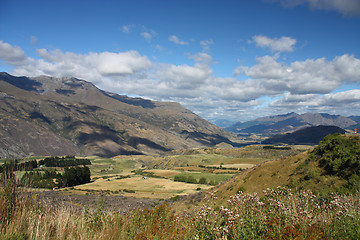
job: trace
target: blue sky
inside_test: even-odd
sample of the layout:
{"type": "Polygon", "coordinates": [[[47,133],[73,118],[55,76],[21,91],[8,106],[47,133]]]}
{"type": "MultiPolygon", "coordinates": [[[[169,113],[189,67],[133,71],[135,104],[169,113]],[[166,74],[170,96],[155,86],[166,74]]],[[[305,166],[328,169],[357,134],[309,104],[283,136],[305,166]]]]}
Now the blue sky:
{"type": "Polygon", "coordinates": [[[70,0],[38,1],[0,0],[0,70],[16,75],[36,76],[40,75],[63,76],[72,76],[92,82],[103,90],[162,101],[176,101],[208,120],[221,119],[236,121],[250,120],[257,117],[293,112],[326,112],[332,114],[359,115],[360,101],[360,0],[264,0],[220,1],[210,0],[154,1],[144,0],[122,1],[80,1],[70,0]]]}

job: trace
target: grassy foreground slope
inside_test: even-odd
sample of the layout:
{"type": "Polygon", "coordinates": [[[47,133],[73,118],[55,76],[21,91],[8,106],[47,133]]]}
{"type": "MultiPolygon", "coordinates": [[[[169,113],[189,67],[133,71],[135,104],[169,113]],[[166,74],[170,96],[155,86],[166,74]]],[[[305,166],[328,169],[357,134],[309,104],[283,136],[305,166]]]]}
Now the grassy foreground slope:
{"type": "MultiPolygon", "coordinates": [[[[279,186],[283,186],[297,190],[310,190],[317,194],[325,197],[334,192],[345,194],[357,194],[360,190],[360,137],[355,135],[349,135],[333,134],[326,137],[314,148],[293,156],[282,157],[278,159],[264,162],[234,176],[229,180],[217,186],[212,190],[217,192],[218,204],[225,204],[229,197],[236,194],[240,191],[251,194],[256,193],[260,196],[264,196],[267,188],[274,189],[279,186]]],[[[185,203],[193,202],[196,197],[191,197],[185,198],[185,203]]]]}
{"type": "Polygon", "coordinates": [[[75,211],[67,206],[51,206],[20,192],[12,172],[5,172],[1,177],[2,191],[0,202],[0,238],[5,239],[360,239],[360,209],[359,194],[356,190],[359,176],[360,156],[360,138],[356,136],[329,135],[314,150],[294,156],[285,156],[277,160],[265,162],[239,174],[207,193],[200,202],[192,201],[192,205],[198,205],[191,209],[183,208],[181,213],[174,212],[174,208],[179,208],[181,201],[170,205],[166,203],[149,209],[135,210],[126,214],[104,211],[101,197],[95,210],[86,208],[81,212],[75,211]],[[348,194],[342,196],[337,190],[348,194]],[[275,186],[286,185],[293,188],[275,186]]]}

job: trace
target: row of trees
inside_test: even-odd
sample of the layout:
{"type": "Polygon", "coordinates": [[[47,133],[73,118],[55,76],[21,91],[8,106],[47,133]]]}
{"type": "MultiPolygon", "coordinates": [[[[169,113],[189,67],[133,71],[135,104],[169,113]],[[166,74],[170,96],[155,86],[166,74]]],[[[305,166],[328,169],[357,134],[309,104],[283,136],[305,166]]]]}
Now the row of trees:
{"type": "Polygon", "coordinates": [[[63,157],[48,157],[43,160],[41,160],[39,161],[39,165],[42,165],[48,167],[66,167],[82,165],[91,165],[91,163],[89,159],[85,159],[75,158],[75,156],[67,156],[63,157]]]}
{"type": "Polygon", "coordinates": [[[218,184],[218,183],[212,180],[213,181],[206,181],[208,180],[204,177],[202,177],[198,180],[192,176],[178,175],[177,174],[174,178],[174,181],[178,182],[182,182],[194,184],[205,184],[212,185],[214,186],[218,184]]]}
{"type": "Polygon", "coordinates": [[[219,167],[215,166],[214,166],[198,165],[198,167],[202,168],[211,169],[215,169],[220,170],[218,169],[225,170],[231,170],[240,171],[244,170],[242,168],[228,167],[223,167],[223,163],[222,165],[221,163],[219,167]]]}
{"type": "Polygon", "coordinates": [[[0,165],[0,173],[2,173],[6,168],[11,169],[13,170],[11,171],[31,171],[39,166],[37,161],[35,160],[19,163],[18,164],[18,160],[13,160],[15,161],[7,162],[6,162],[2,165],[0,165]]]}
{"type": "Polygon", "coordinates": [[[67,167],[83,165],[91,165],[91,161],[88,159],[75,158],[75,156],[67,156],[63,157],[48,157],[38,162],[37,160],[33,160],[19,163],[19,160],[15,160],[8,162],[7,162],[0,166],[0,173],[2,173],[5,167],[10,168],[14,171],[31,171],[41,166],[50,167],[67,167]]]}
{"type": "Polygon", "coordinates": [[[81,167],[77,166],[76,167],[64,168],[63,174],[55,172],[55,169],[46,169],[43,171],[34,171],[26,172],[23,176],[21,180],[22,183],[27,186],[31,186],[37,188],[49,188],[51,189],[57,187],[69,187],[82,184],[89,183],[91,179],[91,174],[90,169],[86,166],[81,167]]]}

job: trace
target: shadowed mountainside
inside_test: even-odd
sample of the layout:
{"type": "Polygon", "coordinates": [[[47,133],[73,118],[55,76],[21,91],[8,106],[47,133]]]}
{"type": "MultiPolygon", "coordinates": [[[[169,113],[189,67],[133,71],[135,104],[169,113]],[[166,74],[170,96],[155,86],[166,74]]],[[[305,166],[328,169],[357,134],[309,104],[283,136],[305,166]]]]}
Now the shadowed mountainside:
{"type": "Polygon", "coordinates": [[[292,133],[282,134],[275,135],[269,138],[262,142],[264,144],[281,144],[302,145],[317,145],[326,135],[331,134],[338,133],[345,134],[346,131],[344,129],[334,126],[316,126],[314,127],[309,127],[298,130],[292,133]]]}

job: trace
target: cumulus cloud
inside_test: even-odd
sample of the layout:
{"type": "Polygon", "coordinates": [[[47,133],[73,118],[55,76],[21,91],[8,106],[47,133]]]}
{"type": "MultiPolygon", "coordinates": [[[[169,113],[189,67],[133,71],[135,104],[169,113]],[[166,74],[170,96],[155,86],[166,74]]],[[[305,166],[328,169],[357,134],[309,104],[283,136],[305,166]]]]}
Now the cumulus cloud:
{"type": "Polygon", "coordinates": [[[295,39],[288,37],[283,36],[280,38],[270,38],[266,36],[259,35],[253,36],[252,41],[249,42],[254,42],[257,46],[265,48],[269,48],[272,52],[290,52],[294,51],[294,46],[296,43],[296,39],[295,39]]]}
{"type": "Polygon", "coordinates": [[[174,43],[178,45],[188,45],[189,43],[185,41],[179,39],[176,35],[173,35],[168,38],[169,41],[174,43]]]}
{"type": "Polygon", "coordinates": [[[308,4],[311,9],[318,10],[324,10],[337,11],[344,15],[345,16],[360,16],[360,1],[358,0],[277,0],[275,1],[279,1],[284,5],[288,7],[294,7],[303,4],[308,4]]]}
{"type": "Polygon", "coordinates": [[[44,49],[37,49],[37,53],[40,59],[35,60],[26,56],[21,48],[17,47],[13,47],[9,44],[1,42],[0,45],[0,59],[15,67],[12,74],[20,75],[35,76],[40,75],[63,76],[73,76],[95,82],[95,83],[100,82],[102,78],[110,76],[125,76],[137,74],[143,71],[147,71],[152,67],[152,63],[146,56],[142,56],[136,51],[131,51],[114,53],[109,52],[81,54],[77,54],[70,52],[63,52],[58,49],[51,51],[44,49]]]}
{"type": "Polygon", "coordinates": [[[155,71],[155,77],[162,83],[170,88],[175,89],[184,89],[188,90],[195,89],[204,84],[210,77],[212,73],[212,69],[210,68],[210,64],[213,58],[209,55],[204,53],[200,53],[195,55],[190,55],[189,57],[194,60],[195,64],[193,66],[185,65],[159,64],[155,71]]]}
{"type": "Polygon", "coordinates": [[[313,59],[308,59],[304,61],[295,61],[288,65],[277,61],[276,57],[268,56],[260,57],[255,60],[259,63],[251,67],[244,66],[240,66],[234,71],[238,74],[241,73],[254,79],[260,82],[266,89],[271,90],[276,93],[280,93],[288,91],[294,94],[308,94],[312,93],[319,94],[323,94],[331,92],[345,83],[360,83],[360,67],[359,69],[360,60],[351,55],[344,54],[344,55],[335,58],[331,61],[327,61],[325,58],[313,59]]]}
{"type": "Polygon", "coordinates": [[[24,52],[21,48],[17,46],[13,46],[7,43],[0,40],[0,59],[8,64],[13,65],[20,65],[25,63],[28,61],[28,57],[26,56],[24,52]]]}
{"type": "Polygon", "coordinates": [[[325,105],[341,107],[346,107],[350,105],[348,104],[357,104],[358,107],[360,104],[360,89],[354,89],[352,90],[344,91],[331,94],[327,94],[321,98],[320,102],[319,100],[319,105],[325,105]]]}
{"type": "Polygon", "coordinates": [[[0,41],[0,61],[13,66],[12,74],[17,75],[36,76],[40,75],[61,76],[72,76],[92,82],[102,89],[123,94],[136,95],[155,100],[177,101],[204,117],[211,118],[217,116],[229,119],[251,118],[266,114],[283,113],[289,111],[318,111],[340,113],[356,108],[360,108],[360,89],[333,93],[345,84],[360,85],[360,60],[353,55],[344,54],[329,60],[322,58],[297,61],[287,64],[283,63],[275,56],[264,56],[256,59],[257,63],[252,66],[240,66],[233,71],[237,74],[244,75],[248,80],[240,80],[236,78],[227,78],[214,76],[212,67],[214,60],[208,53],[202,52],[187,56],[194,62],[190,64],[175,64],[151,62],[147,56],[143,56],[138,51],[114,52],[105,52],[80,54],[58,50],[37,49],[38,60],[26,56],[23,50],[19,47],[0,41]]]}
{"type": "Polygon", "coordinates": [[[334,93],[330,93],[322,95],[311,94],[303,95],[295,95],[288,93],[285,94],[282,99],[275,100],[268,105],[274,109],[280,109],[283,111],[291,111],[295,109],[299,112],[306,112],[310,111],[319,112],[326,112],[334,114],[341,114],[346,116],[358,114],[354,110],[360,107],[360,89],[354,89],[352,90],[345,91],[334,93]]]}

